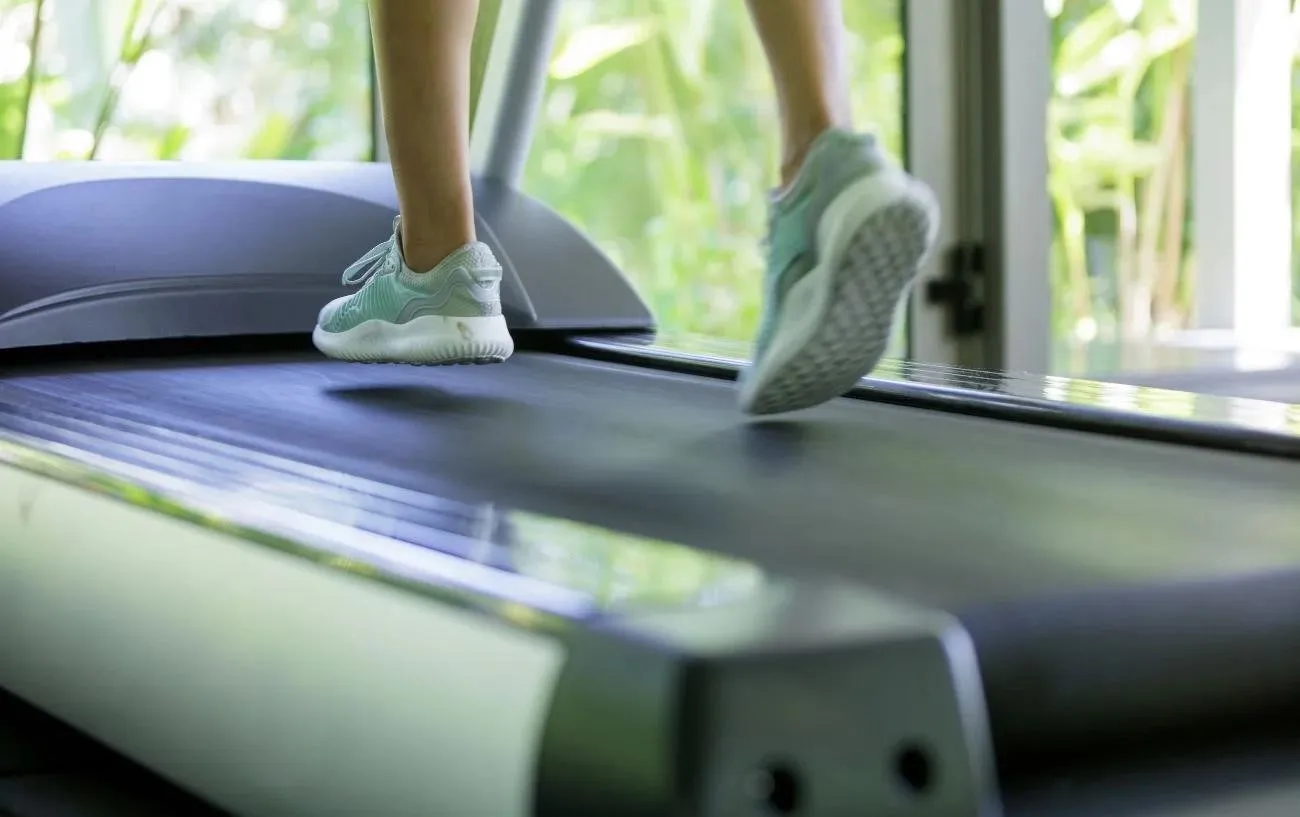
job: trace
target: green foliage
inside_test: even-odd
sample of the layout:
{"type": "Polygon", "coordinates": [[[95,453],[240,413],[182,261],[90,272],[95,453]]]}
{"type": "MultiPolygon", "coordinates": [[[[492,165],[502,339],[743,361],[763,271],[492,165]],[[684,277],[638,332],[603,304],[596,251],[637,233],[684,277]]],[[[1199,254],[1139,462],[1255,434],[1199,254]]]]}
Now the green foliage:
{"type": "Polygon", "coordinates": [[[357,0],[0,0],[0,55],[19,54],[25,69],[19,77],[0,57],[0,158],[59,159],[224,159],[245,158],[368,159],[371,155],[369,46],[365,3],[357,0]],[[38,49],[31,49],[33,39],[42,32],[38,49]]]}
{"type": "Polygon", "coordinates": [[[1054,93],[1050,102],[1047,133],[1051,170],[1049,185],[1057,219],[1052,268],[1054,336],[1085,341],[1094,337],[1143,339],[1157,329],[1182,327],[1188,313],[1188,237],[1189,109],[1190,63],[1196,28],[1191,0],[1150,0],[1122,4],[1111,0],[1065,0],[1052,20],[1054,93]]]}
{"type": "MultiPolygon", "coordinates": [[[[634,278],[668,332],[746,339],[757,318],[767,195],[779,163],[779,126],[764,58],[740,0],[567,0],[549,70],[547,94],[524,186],[578,224],[634,278]]],[[[0,159],[366,159],[372,155],[368,33],[364,0],[0,0],[0,159]]],[[[1194,0],[1051,0],[1055,88],[1046,129],[1051,159],[1050,187],[1057,223],[1052,265],[1054,334],[1062,339],[1137,337],[1185,323],[1194,275],[1190,224],[1186,98],[1195,32],[1194,0]]],[[[900,0],[858,0],[846,4],[854,112],[896,156],[902,151],[903,53],[900,0]]]]}
{"type": "MultiPolygon", "coordinates": [[[[551,65],[547,99],[525,177],[525,188],[582,227],[634,280],[665,328],[675,333],[747,340],[757,319],[762,272],[761,237],[765,231],[767,194],[779,165],[779,126],[766,64],[742,3],[731,0],[591,0],[567,3],[551,65]]],[[[903,48],[899,0],[864,0],[846,5],[854,108],[861,123],[872,126],[895,155],[901,150],[902,70],[903,48]]]]}
{"type": "Polygon", "coordinates": [[[0,158],[17,158],[20,154],[20,141],[25,123],[26,98],[24,81],[17,80],[0,84],[0,158]]]}

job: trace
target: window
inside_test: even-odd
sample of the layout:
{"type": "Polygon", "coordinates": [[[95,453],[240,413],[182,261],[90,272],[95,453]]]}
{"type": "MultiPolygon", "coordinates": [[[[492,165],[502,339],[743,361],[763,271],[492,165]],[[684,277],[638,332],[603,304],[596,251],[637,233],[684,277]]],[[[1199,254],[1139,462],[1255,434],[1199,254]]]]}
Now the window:
{"type": "Polygon", "coordinates": [[[1048,116],[1051,197],[1057,221],[1050,272],[1053,289],[1053,370],[1067,374],[1108,374],[1143,370],[1272,366],[1287,362],[1278,352],[1300,350],[1300,278],[1297,209],[1300,175],[1292,171],[1299,142],[1300,67],[1294,42],[1300,19],[1289,0],[1044,0],[1052,32],[1053,85],[1048,116]]]}
{"type": "MultiPolygon", "coordinates": [[[[631,278],[650,305],[666,335],[748,340],[756,324],[760,305],[767,195],[778,164],[778,124],[767,66],[743,3],[738,0],[571,0],[563,5],[556,46],[550,62],[547,92],[525,174],[524,189],[554,207],[595,240],[631,278]]],[[[903,41],[900,0],[859,0],[844,4],[849,30],[853,102],[859,125],[874,129],[893,156],[902,153],[903,41]]]]}
{"type": "Polygon", "coordinates": [[[374,153],[367,16],[363,0],[0,0],[0,158],[132,160],[331,159],[370,159],[374,153]]]}

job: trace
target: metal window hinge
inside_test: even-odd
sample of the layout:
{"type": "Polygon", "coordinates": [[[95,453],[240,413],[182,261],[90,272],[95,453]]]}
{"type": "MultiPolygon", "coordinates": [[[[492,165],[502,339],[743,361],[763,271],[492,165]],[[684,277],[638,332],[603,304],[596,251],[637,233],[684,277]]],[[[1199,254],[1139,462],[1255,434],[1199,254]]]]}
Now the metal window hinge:
{"type": "Polygon", "coordinates": [[[985,254],[983,245],[971,241],[953,246],[946,254],[943,278],[929,282],[926,288],[926,303],[948,309],[948,323],[953,336],[966,337],[982,333],[985,328],[985,254]]]}

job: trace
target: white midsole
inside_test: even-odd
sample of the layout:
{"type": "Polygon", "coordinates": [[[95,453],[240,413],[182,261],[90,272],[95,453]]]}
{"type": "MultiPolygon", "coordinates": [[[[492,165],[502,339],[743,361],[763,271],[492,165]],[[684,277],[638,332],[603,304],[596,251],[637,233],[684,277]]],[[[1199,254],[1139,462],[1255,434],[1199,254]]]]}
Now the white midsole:
{"type": "Polygon", "coordinates": [[[472,357],[486,350],[489,354],[508,356],[513,350],[513,343],[504,316],[478,317],[454,317],[434,315],[418,317],[400,325],[380,320],[369,320],[342,332],[328,332],[318,326],[313,333],[313,341],[317,348],[327,355],[352,359],[396,359],[433,360],[448,359],[461,356],[472,357]]]}
{"type": "Polygon", "coordinates": [[[892,170],[875,174],[859,180],[848,186],[829,205],[819,221],[816,232],[819,267],[834,268],[857,227],[877,211],[912,194],[917,184],[901,171],[892,170]]]}

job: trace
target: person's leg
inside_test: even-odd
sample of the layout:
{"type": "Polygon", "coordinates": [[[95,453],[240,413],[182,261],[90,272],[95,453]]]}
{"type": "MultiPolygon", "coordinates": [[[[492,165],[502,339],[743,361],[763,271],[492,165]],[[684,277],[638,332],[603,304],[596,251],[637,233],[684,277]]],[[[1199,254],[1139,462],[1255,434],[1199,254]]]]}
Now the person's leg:
{"type": "Polygon", "coordinates": [[[774,81],[782,131],[781,187],[791,184],[815,139],[830,128],[851,129],[852,115],[845,72],[843,27],[840,0],[747,0],[748,8],[766,54],[774,81]]]}
{"type": "Polygon", "coordinates": [[[476,240],[469,172],[469,92],[470,54],[479,0],[440,0],[436,2],[401,0],[370,0],[370,14],[385,130],[402,216],[401,232],[404,256],[412,270],[429,270],[456,248],[476,240]]]}
{"type": "Polygon", "coordinates": [[[767,57],[776,89],[782,124],[781,188],[772,198],[764,312],[750,366],[741,379],[740,408],[752,414],[770,414],[810,407],[845,393],[877,365],[891,338],[893,316],[936,238],[939,211],[930,191],[887,161],[873,136],[853,133],[844,61],[844,31],[839,0],[746,0],[767,57]]]}
{"type": "Polygon", "coordinates": [[[331,357],[368,362],[447,363],[500,361],[514,351],[498,301],[502,270],[488,247],[476,241],[468,156],[470,54],[479,0],[371,0],[370,12],[384,122],[401,215],[395,223],[393,236],[365,255],[344,274],[344,284],[363,284],[356,294],[333,301],[322,310],[314,336],[317,347],[331,357]]]}

